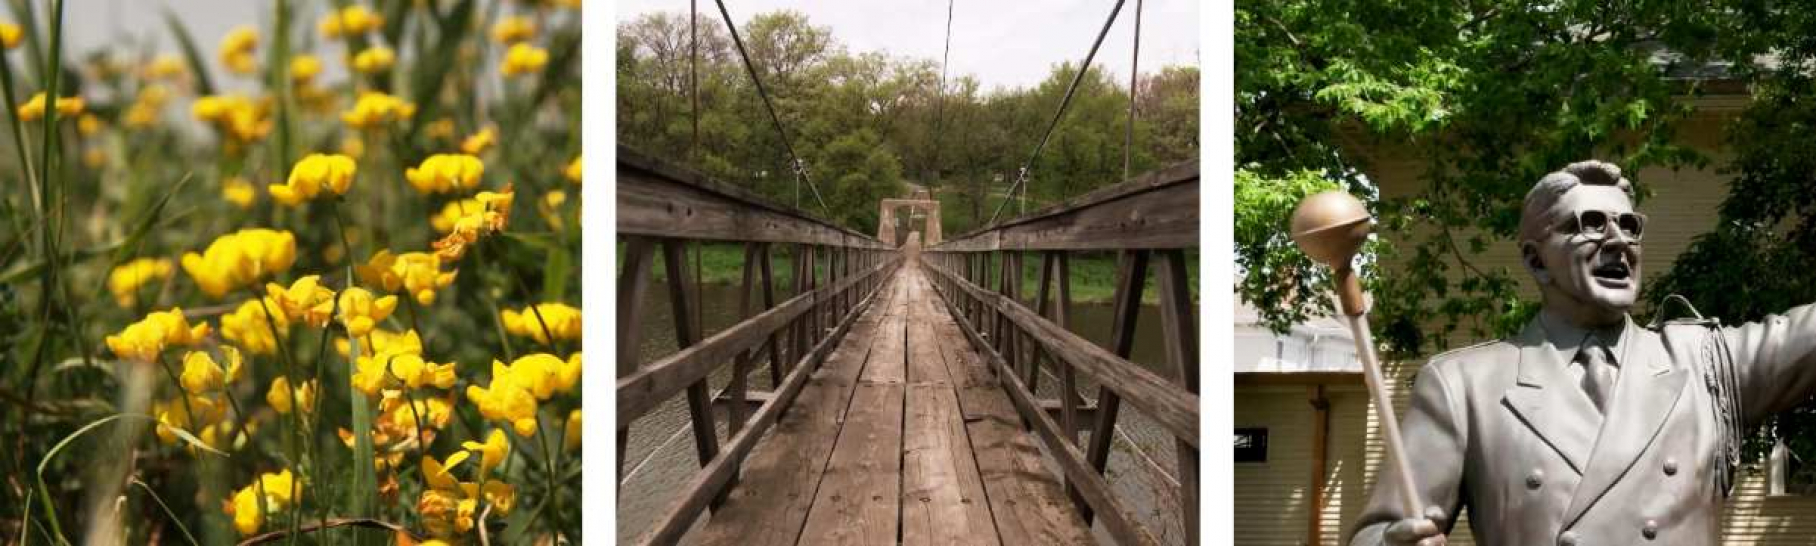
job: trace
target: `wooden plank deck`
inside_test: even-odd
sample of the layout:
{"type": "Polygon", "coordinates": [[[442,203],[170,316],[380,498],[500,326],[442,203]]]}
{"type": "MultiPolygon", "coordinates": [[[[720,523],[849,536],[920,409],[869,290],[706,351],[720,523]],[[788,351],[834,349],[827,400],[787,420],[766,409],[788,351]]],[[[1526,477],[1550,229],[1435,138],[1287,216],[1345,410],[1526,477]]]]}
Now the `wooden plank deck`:
{"type": "Polygon", "coordinates": [[[1092,544],[1091,533],[1067,500],[1057,477],[1041,461],[1035,438],[1021,428],[1014,407],[959,329],[917,265],[905,265],[806,386],[772,432],[755,446],[728,501],[686,540],[693,544],[979,544],[1092,544]]]}

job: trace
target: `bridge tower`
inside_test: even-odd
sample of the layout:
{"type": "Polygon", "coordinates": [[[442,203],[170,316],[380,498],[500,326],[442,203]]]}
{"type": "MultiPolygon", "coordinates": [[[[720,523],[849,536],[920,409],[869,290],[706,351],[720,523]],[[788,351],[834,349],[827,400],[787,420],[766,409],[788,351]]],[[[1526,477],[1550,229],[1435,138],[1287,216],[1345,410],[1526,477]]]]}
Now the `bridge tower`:
{"type": "Polygon", "coordinates": [[[942,241],[940,206],[939,201],[927,198],[903,199],[882,199],[877,238],[888,244],[894,244],[896,237],[896,211],[905,207],[909,209],[910,213],[921,212],[925,218],[925,225],[921,232],[923,236],[922,246],[934,246],[942,241]]]}

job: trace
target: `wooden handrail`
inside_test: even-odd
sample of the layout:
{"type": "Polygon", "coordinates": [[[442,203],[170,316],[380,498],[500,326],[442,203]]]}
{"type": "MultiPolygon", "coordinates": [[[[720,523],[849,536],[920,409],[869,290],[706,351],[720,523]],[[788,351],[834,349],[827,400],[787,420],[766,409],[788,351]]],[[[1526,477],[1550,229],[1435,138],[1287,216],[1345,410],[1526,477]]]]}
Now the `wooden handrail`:
{"type": "Polygon", "coordinates": [[[1148,173],[1033,213],[967,232],[926,250],[922,260],[934,274],[934,287],[976,349],[990,359],[992,368],[1027,425],[1039,434],[1065,475],[1068,491],[1087,523],[1100,514],[1110,535],[1122,544],[1156,544],[1156,533],[1139,525],[1124,500],[1116,496],[1104,474],[1121,404],[1125,399],[1174,438],[1181,517],[1188,545],[1197,543],[1199,482],[1196,468],[1200,449],[1197,334],[1186,266],[1186,250],[1198,248],[1198,162],[1190,161],[1148,173]],[[1069,254],[1082,251],[1115,251],[1119,257],[1111,346],[1103,348],[1069,330],[1070,300],[1069,254]],[[1164,350],[1171,374],[1157,373],[1129,360],[1134,348],[1135,325],[1150,268],[1158,283],[1164,350]],[[1096,415],[1087,446],[1079,444],[1076,419],[1082,400],[1077,391],[1076,372],[1099,384],[1096,415]],[[1061,420],[1054,422],[1034,397],[1045,364],[1055,368],[1060,381],[1061,420]],[[1040,279],[1032,309],[1023,293],[1022,263],[1031,250],[1041,258],[1040,279]]]}
{"type": "Polygon", "coordinates": [[[630,426],[665,401],[685,393],[700,468],[643,543],[674,544],[703,511],[721,504],[737,481],[737,470],[756,443],[800,392],[804,383],[903,263],[901,253],[874,238],[621,146],[618,151],[616,195],[617,231],[624,242],[623,268],[618,279],[618,471],[623,482],[625,444],[630,426]],[[738,306],[741,321],[707,339],[701,329],[699,288],[687,248],[708,241],[742,243],[745,251],[738,306]],[[645,363],[639,336],[647,320],[642,304],[652,287],[652,269],[658,256],[665,265],[678,351],[645,363]],[[729,438],[721,451],[712,413],[708,377],[729,364],[733,377],[725,393],[729,398],[729,438]],[[751,415],[745,377],[767,365],[776,392],[751,415]],[[791,296],[779,302],[770,257],[774,246],[790,249],[791,296]]]}

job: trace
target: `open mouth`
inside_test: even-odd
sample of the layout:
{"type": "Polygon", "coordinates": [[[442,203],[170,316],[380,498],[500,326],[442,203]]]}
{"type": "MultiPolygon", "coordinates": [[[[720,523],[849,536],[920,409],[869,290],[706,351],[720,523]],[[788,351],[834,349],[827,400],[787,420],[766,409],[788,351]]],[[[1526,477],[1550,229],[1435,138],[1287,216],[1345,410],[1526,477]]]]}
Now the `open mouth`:
{"type": "Polygon", "coordinates": [[[1614,259],[1612,260],[1603,260],[1591,270],[1592,276],[1598,281],[1607,284],[1626,286],[1631,279],[1632,274],[1631,269],[1623,260],[1614,259]]]}

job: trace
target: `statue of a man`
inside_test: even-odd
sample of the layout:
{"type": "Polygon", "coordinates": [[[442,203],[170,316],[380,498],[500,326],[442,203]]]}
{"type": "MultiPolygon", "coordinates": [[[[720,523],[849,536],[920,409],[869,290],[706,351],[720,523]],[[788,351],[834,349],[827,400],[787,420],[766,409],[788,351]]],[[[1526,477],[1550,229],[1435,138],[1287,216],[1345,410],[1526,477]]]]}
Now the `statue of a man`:
{"type": "Polygon", "coordinates": [[[1788,409],[1816,392],[1816,306],[1802,306],[1755,323],[1723,328],[1710,321],[1674,321],[1652,329],[1635,325],[1627,314],[1637,300],[1646,217],[1634,211],[1631,185],[1614,165],[1588,160],[1543,177],[1526,195],[1519,235],[1522,258],[1542,292],[1543,308],[1518,336],[1437,355],[1418,372],[1402,427],[1418,497],[1429,505],[1427,514],[1405,514],[1393,465],[1381,465],[1371,498],[1349,544],[1439,545],[1459,514],[1466,509],[1476,538],[1484,545],[1719,544],[1721,514],[1744,432],[1767,416],[1788,409]]]}

